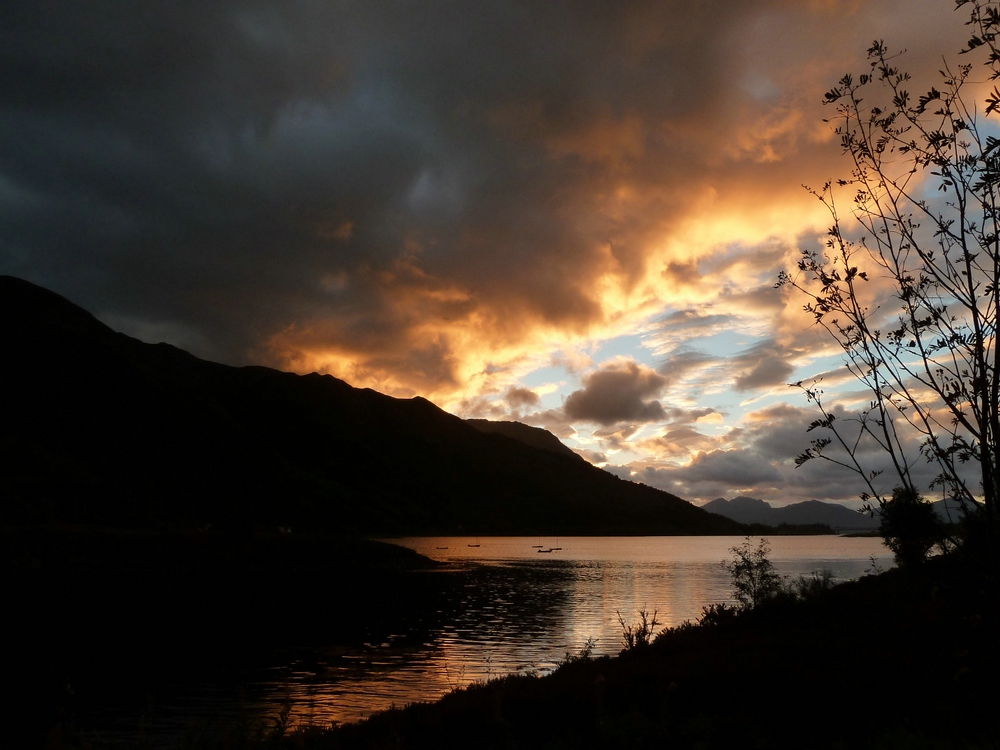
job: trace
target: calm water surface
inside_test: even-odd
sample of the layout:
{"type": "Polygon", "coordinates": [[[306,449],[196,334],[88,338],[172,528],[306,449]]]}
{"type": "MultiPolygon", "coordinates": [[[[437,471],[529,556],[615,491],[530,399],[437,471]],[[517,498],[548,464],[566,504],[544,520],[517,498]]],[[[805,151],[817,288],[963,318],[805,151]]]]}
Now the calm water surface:
{"type": "MultiPolygon", "coordinates": [[[[576,654],[591,640],[594,655],[618,653],[622,646],[618,612],[629,622],[638,618],[638,610],[656,611],[662,627],[697,619],[704,605],[731,600],[729,575],[720,563],[732,557],[729,548],[743,541],[738,537],[448,537],[387,539],[460,569],[461,586],[431,623],[415,623],[405,631],[355,649],[313,649],[306,653],[276,654],[269,663],[248,668],[235,685],[192,685],[147,711],[141,716],[91,716],[91,741],[98,746],[129,742],[139,720],[145,740],[150,746],[175,744],[179,732],[199,733],[232,721],[262,720],[289,706],[293,723],[329,724],[357,720],[395,705],[437,699],[454,688],[491,677],[516,672],[548,673],[569,653],[576,654]]],[[[829,568],[837,581],[858,578],[873,568],[872,557],[881,568],[891,567],[891,556],[878,538],[809,537],[773,537],[770,558],[780,573],[793,578],[829,568]]]]}

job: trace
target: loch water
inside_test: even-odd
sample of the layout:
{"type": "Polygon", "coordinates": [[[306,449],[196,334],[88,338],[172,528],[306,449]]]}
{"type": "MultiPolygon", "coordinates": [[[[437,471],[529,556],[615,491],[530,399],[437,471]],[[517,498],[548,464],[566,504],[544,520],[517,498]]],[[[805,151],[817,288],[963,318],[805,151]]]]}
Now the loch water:
{"type": "MultiPolygon", "coordinates": [[[[731,599],[730,578],[723,564],[742,537],[413,537],[388,540],[447,565],[440,575],[460,578],[433,613],[403,622],[397,630],[351,648],[334,646],[274,652],[226,677],[179,686],[139,712],[109,705],[83,716],[87,739],[94,748],[128,746],[139,734],[148,747],[176,747],[183,738],[223,731],[228,725],[267,722],[285,710],[292,725],[307,723],[323,726],[358,720],[389,707],[437,699],[451,690],[481,680],[516,672],[546,674],[567,657],[589,647],[594,655],[614,654],[622,649],[619,615],[627,622],[638,620],[640,610],[655,614],[660,628],[698,619],[703,607],[731,599]]],[[[891,566],[893,559],[877,537],[796,536],[770,538],[770,557],[779,573],[792,579],[827,569],[838,582],[891,566]]]]}

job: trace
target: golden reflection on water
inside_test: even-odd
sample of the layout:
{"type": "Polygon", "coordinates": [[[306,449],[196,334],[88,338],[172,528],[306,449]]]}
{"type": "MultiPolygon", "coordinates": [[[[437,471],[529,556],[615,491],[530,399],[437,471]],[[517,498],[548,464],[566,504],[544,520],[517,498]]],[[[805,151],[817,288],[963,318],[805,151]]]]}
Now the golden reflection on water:
{"type": "MultiPolygon", "coordinates": [[[[403,632],[357,650],[315,651],[279,664],[241,688],[254,699],[242,697],[238,708],[215,693],[193,701],[189,695],[174,711],[188,721],[199,716],[247,715],[270,719],[287,706],[292,724],[328,725],[359,720],[378,711],[418,701],[432,701],[457,688],[510,673],[549,673],[569,654],[578,654],[591,638],[595,641],[594,656],[617,653],[622,647],[618,612],[628,623],[638,619],[638,610],[655,611],[661,628],[697,619],[705,605],[730,599],[729,577],[721,562],[731,557],[729,549],[743,540],[735,537],[609,537],[543,538],[532,537],[428,538],[387,539],[462,569],[463,584],[438,621],[418,635],[403,632]],[[537,544],[563,549],[539,554],[537,544]]],[[[870,567],[873,554],[884,569],[892,562],[879,539],[829,537],[772,537],[772,559],[780,573],[793,577],[828,567],[839,581],[859,577],[870,567]]],[[[161,707],[163,722],[170,723],[171,707],[161,707]]]]}
{"type": "MultiPolygon", "coordinates": [[[[341,657],[345,665],[328,666],[323,684],[288,684],[295,719],[323,724],[356,720],[396,705],[437,699],[453,689],[514,672],[544,674],[554,670],[567,654],[577,654],[592,638],[596,643],[593,655],[616,654],[622,647],[618,612],[628,622],[638,619],[638,610],[655,611],[661,628],[696,619],[707,604],[730,600],[729,576],[721,563],[730,557],[729,549],[743,540],[736,537],[586,537],[563,538],[511,537],[419,537],[386,540],[405,546],[437,561],[485,566],[470,582],[450,619],[425,643],[400,649],[392,643],[374,646],[368,654],[341,657]],[[563,549],[538,553],[538,544],[563,549]]],[[[771,539],[771,558],[781,573],[793,577],[828,567],[839,581],[864,575],[873,554],[884,568],[892,561],[878,539],[829,537],[778,537],[771,539]]]]}

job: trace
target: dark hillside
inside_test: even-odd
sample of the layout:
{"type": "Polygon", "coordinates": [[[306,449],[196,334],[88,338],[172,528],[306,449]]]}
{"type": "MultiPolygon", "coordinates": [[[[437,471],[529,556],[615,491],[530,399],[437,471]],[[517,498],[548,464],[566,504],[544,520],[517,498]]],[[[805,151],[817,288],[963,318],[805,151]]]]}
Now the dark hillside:
{"type": "Polygon", "coordinates": [[[585,460],[565,445],[553,434],[544,429],[513,421],[494,421],[483,419],[469,419],[464,420],[482,432],[502,434],[531,446],[566,456],[576,457],[581,461],[585,460]]]}
{"type": "Polygon", "coordinates": [[[0,409],[0,474],[3,485],[3,523],[62,521],[131,527],[300,528],[386,533],[647,533],[651,534],[740,533],[740,525],[703,511],[670,494],[618,479],[573,455],[535,447],[503,434],[484,432],[420,398],[400,400],[316,374],[302,376],[261,367],[232,367],[204,361],[167,344],[146,344],[113,331],[65,299],[22,280],[0,277],[0,351],[3,355],[0,409]]]}

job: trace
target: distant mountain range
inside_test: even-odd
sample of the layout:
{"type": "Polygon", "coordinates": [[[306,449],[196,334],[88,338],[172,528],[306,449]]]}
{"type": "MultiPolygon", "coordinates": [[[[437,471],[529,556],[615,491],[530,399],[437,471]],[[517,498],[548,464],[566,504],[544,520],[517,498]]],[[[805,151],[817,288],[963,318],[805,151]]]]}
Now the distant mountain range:
{"type": "Polygon", "coordinates": [[[544,430],[519,424],[461,420],[421,398],[397,399],[320,374],[299,375],[262,367],[233,367],[206,361],[167,344],[147,344],[111,330],[90,314],[56,294],[14,277],[0,279],[0,523],[64,523],[134,527],[212,527],[319,529],[368,533],[739,534],[744,530],[736,522],[708,512],[666,492],[618,478],[589,464],[544,430]]]}
{"type": "Polygon", "coordinates": [[[837,504],[812,500],[790,504],[782,507],[773,507],[766,501],[745,496],[740,496],[729,500],[718,498],[702,506],[703,509],[745,524],[763,524],[768,526],[818,524],[826,525],[835,530],[851,530],[855,531],[872,530],[879,528],[879,519],[847,508],[837,504]]]}
{"type": "MultiPolygon", "coordinates": [[[[718,498],[700,507],[706,510],[744,524],[762,524],[776,527],[782,524],[799,525],[824,524],[837,531],[865,531],[878,529],[880,524],[879,517],[849,509],[841,505],[813,500],[795,503],[780,507],[773,507],[765,501],[745,496],[730,499],[718,498]]],[[[956,503],[940,500],[930,503],[940,519],[945,522],[956,522],[963,516],[956,503]]]]}

